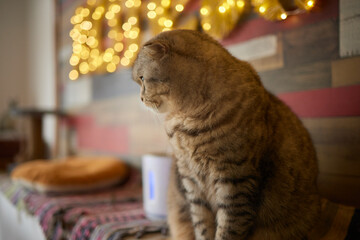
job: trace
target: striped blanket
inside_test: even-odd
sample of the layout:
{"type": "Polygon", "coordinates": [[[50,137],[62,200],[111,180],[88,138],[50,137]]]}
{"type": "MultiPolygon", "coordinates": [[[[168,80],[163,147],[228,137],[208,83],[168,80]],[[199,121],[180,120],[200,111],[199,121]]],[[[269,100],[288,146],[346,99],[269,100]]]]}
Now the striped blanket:
{"type": "Polygon", "coordinates": [[[13,184],[9,181],[2,180],[0,184],[0,191],[16,206],[21,210],[36,217],[47,239],[52,240],[59,240],[63,239],[80,240],[90,239],[94,240],[109,239],[118,239],[119,234],[123,229],[127,229],[131,226],[142,226],[153,225],[155,224],[146,219],[143,209],[141,196],[142,194],[140,174],[134,169],[129,179],[124,185],[98,192],[85,194],[61,195],[44,195],[30,191],[18,185],[13,184]]]}
{"type": "MultiPolygon", "coordinates": [[[[10,200],[14,205],[34,216],[37,217],[47,239],[56,240],[66,239],[77,240],[106,240],[123,239],[124,233],[129,232],[128,229],[135,229],[137,231],[143,227],[151,226],[156,228],[158,223],[153,223],[146,219],[142,206],[141,193],[142,195],[140,175],[138,171],[134,170],[126,184],[118,187],[94,193],[59,196],[44,195],[32,192],[20,186],[15,185],[8,181],[1,181],[0,185],[0,189],[10,200]]],[[[322,213],[321,218],[318,224],[310,235],[308,239],[335,240],[360,240],[360,210],[352,207],[336,204],[324,199],[322,202],[322,213]]]]}

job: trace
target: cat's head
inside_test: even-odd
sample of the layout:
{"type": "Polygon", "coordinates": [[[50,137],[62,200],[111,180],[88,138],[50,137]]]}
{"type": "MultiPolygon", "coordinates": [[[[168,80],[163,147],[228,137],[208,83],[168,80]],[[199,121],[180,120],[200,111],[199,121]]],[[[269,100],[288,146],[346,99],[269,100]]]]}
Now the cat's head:
{"type": "Polygon", "coordinates": [[[150,40],[142,47],[134,64],[133,71],[133,80],[140,85],[140,100],[147,106],[161,113],[194,111],[212,98],[217,83],[211,83],[212,79],[211,72],[215,70],[211,65],[212,59],[220,60],[219,56],[224,53],[224,49],[214,40],[208,36],[194,31],[186,30],[175,30],[162,33],[150,40]]]}

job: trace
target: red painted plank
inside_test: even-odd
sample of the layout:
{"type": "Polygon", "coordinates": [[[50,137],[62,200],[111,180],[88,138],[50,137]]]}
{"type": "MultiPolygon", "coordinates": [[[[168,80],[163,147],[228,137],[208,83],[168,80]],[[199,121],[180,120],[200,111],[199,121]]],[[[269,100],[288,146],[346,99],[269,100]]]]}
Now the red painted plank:
{"type": "Polygon", "coordinates": [[[77,137],[77,144],[80,149],[87,149],[106,152],[115,153],[120,154],[127,153],[129,149],[129,136],[128,129],[124,126],[102,126],[97,124],[92,116],[85,115],[81,115],[73,118],[71,122],[76,129],[77,137]]]}
{"type": "Polygon", "coordinates": [[[339,4],[338,0],[329,0],[321,5],[321,9],[315,10],[309,13],[300,14],[298,15],[290,16],[284,21],[278,22],[274,22],[268,21],[260,17],[240,24],[237,28],[232,31],[229,36],[222,41],[222,44],[229,45],[248,40],[253,38],[258,37],[265,35],[292,29],[313,23],[331,18],[337,18],[338,16],[339,4]]]}
{"type": "Polygon", "coordinates": [[[278,97],[283,101],[300,117],[318,118],[323,117],[357,116],[360,116],[360,84],[355,86],[351,86],[335,88],[329,88],[316,90],[279,94],[278,97]]]}

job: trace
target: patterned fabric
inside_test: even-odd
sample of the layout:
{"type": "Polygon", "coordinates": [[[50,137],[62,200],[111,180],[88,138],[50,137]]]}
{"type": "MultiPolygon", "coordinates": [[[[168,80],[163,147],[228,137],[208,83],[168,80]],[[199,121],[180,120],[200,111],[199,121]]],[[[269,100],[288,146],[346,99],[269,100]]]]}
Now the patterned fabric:
{"type": "MultiPolygon", "coordinates": [[[[44,232],[47,239],[54,240],[88,240],[118,240],[125,236],[134,235],[138,237],[145,233],[152,232],[159,232],[165,230],[164,223],[160,222],[152,222],[146,219],[143,211],[141,197],[142,192],[140,175],[138,171],[133,170],[132,174],[126,184],[118,187],[97,192],[96,193],[52,196],[35,193],[8,181],[1,180],[0,190],[9,198],[12,203],[20,209],[38,218],[40,224],[44,232]]],[[[314,230],[309,236],[309,239],[334,240],[360,240],[360,210],[352,207],[336,204],[324,199],[322,201],[322,211],[321,218],[314,230]]]]}
{"type": "Polygon", "coordinates": [[[114,227],[121,230],[122,225],[130,224],[147,224],[150,222],[145,219],[145,215],[142,206],[141,194],[142,194],[140,174],[137,170],[133,170],[128,180],[124,185],[102,191],[84,194],[60,195],[45,195],[30,191],[18,185],[13,184],[9,181],[1,181],[0,190],[9,198],[12,203],[20,209],[36,217],[41,225],[47,239],[57,240],[64,239],[79,240],[90,239],[105,239],[101,237],[108,234],[103,230],[112,224],[111,231],[115,231],[114,227]],[[97,228],[96,234],[92,233],[97,228]]]}

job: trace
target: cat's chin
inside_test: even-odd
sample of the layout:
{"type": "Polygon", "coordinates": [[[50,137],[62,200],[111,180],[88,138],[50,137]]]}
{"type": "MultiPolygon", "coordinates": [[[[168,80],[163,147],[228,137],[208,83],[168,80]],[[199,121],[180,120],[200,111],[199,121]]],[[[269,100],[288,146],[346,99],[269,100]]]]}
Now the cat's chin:
{"type": "Polygon", "coordinates": [[[149,103],[145,102],[145,106],[149,108],[155,112],[156,113],[166,113],[166,106],[165,106],[166,104],[161,103],[163,102],[157,103],[149,103]]]}

